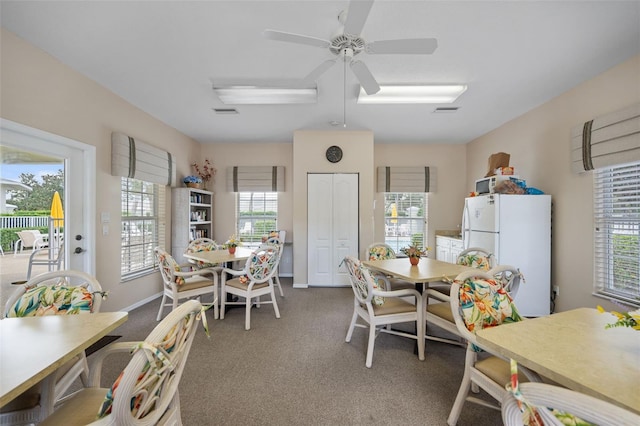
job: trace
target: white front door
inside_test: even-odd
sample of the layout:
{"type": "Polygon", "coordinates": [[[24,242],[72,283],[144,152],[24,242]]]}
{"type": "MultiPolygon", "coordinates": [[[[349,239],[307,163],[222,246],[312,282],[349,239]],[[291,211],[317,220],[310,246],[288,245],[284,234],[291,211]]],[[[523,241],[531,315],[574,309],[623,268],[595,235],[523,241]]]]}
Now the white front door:
{"type": "Polygon", "coordinates": [[[358,174],[308,174],[308,285],[313,286],[349,286],[349,278],[345,267],[340,265],[346,255],[358,256],[359,223],[358,200],[358,174]]]}
{"type": "Polygon", "coordinates": [[[0,120],[0,141],[2,145],[37,154],[45,155],[59,159],[64,162],[64,203],[63,207],[65,219],[64,236],[65,259],[64,264],[66,269],[76,269],[95,275],[95,186],[96,154],[95,147],[73,140],[6,120],[0,120]],[[78,248],[81,253],[74,253],[78,248]]]}

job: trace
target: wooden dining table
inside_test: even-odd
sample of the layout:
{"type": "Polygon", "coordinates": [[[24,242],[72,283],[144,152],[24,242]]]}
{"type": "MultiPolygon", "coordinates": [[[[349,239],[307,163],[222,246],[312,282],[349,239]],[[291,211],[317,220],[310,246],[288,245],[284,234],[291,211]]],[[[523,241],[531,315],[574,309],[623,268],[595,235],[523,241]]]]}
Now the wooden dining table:
{"type": "Polygon", "coordinates": [[[567,388],[605,400],[631,411],[640,414],[640,332],[629,328],[604,328],[607,324],[615,322],[616,318],[610,313],[601,313],[592,308],[580,308],[546,316],[484,329],[476,332],[477,340],[480,345],[501,355],[510,358],[567,388]]]}
{"type": "Polygon", "coordinates": [[[254,250],[246,247],[236,247],[235,253],[231,254],[227,249],[194,252],[192,253],[185,253],[184,255],[186,258],[207,263],[216,264],[226,264],[238,261],[245,261],[250,257],[254,250]]]}
{"type": "Polygon", "coordinates": [[[400,258],[380,260],[369,260],[361,262],[369,268],[382,272],[387,275],[402,279],[416,284],[416,289],[422,293],[425,283],[427,286],[429,282],[441,281],[445,278],[449,279],[453,279],[461,273],[470,269],[470,267],[424,257],[419,260],[418,265],[412,266],[408,258],[400,258]]]}
{"type": "Polygon", "coordinates": [[[106,312],[102,313],[71,315],[56,315],[0,319],[0,407],[8,403],[35,384],[49,377],[60,367],[126,321],[128,317],[127,312],[106,312]]]}

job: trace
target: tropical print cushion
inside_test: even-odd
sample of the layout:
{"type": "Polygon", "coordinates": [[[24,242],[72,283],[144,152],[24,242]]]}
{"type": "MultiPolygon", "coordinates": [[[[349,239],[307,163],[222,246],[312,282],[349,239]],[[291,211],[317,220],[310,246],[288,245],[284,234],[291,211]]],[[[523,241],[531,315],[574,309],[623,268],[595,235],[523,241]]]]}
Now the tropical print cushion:
{"type": "MultiPolygon", "coordinates": [[[[185,253],[188,254],[206,251],[213,251],[217,250],[217,243],[214,241],[210,242],[210,241],[205,242],[201,241],[195,241],[191,244],[190,244],[185,253]]],[[[196,260],[195,264],[198,269],[220,266],[220,264],[214,264],[196,260]]]]}
{"type": "Polygon", "coordinates": [[[394,251],[390,247],[380,246],[370,247],[369,254],[369,260],[381,260],[392,259],[396,257],[394,251]]]}
{"type": "Polygon", "coordinates": [[[482,256],[475,254],[468,254],[459,257],[457,261],[459,265],[467,266],[478,269],[485,270],[487,271],[491,269],[490,260],[488,256],[482,256]]]}
{"type": "Polygon", "coordinates": [[[460,310],[466,326],[473,333],[478,330],[499,325],[505,323],[517,322],[522,320],[510,296],[504,289],[504,288],[493,279],[485,279],[474,277],[466,280],[460,285],[460,310]]]}
{"type": "Polygon", "coordinates": [[[7,317],[20,317],[90,313],[92,308],[93,299],[92,295],[86,288],[77,286],[72,287],[62,286],[37,286],[26,291],[24,295],[14,303],[7,314],[7,317]]]}
{"type": "MultiPolygon", "coordinates": [[[[355,268],[355,272],[357,280],[357,285],[363,297],[364,298],[368,297],[368,287],[364,273],[365,269],[371,278],[372,278],[373,284],[372,286],[374,290],[380,290],[385,291],[386,289],[384,282],[380,276],[371,273],[371,271],[365,266],[359,263],[359,267],[355,268]]],[[[385,298],[381,296],[373,296],[371,300],[372,304],[376,305],[381,306],[385,303],[385,298]]]]}
{"type": "Polygon", "coordinates": [[[179,286],[184,285],[185,281],[183,277],[175,276],[174,273],[177,272],[182,272],[180,267],[173,257],[169,256],[164,252],[158,252],[158,258],[160,266],[164,272],[167,277],[174,277],[174,282],[179,286]]]}
{"type": "Polygon", "coordinates": [[[250,275],[255,281],[262,282],[271,272],[275,267],[278,257],[277,251],[270,250],[268,251],[262,251],[258,253],[254,253],[250,260],[249,275],[244,275],[240,276],[239,279],[242,284],[248,284],[250,281],[250,275]]]}
{"type": "MultiPolygon", "coordinates": [[[[139,374],[135,387],[135,395],[131,400],[131,407],[132,415],[137,418],[142,418],[156,406],[151,401],[152,398],[159,398],[163,386],[159,386],[159,382],[165,374],[172,374],[167,368],[163,368],[163,364],[166,366],[171,366],[171,358],[169,354],[174,350],[178,341],[187,330],[189,322],[185,320],[173,327],[165,337],[161,343],[157,345],[152,345],[146,342],[141,342],[132,349],[132,353],[142,349],[147,355],[148,360],[139,374]],[[149,393],[153,391],[153,396],[149,393]],[[147,399],[146,404],[144,399],[147,399]]],[[[111,413],[114,399],[116,391],[124,375],[124,371],[122,371],[107,393],[99,410],[97,416],[98,419],[106,416],[111,413]]]]}
{"type": "Polygon", "coordinates": [[[540,416],[538,409],[546,409],[550,410],[552,415],[558,419],[563,425],[580,426],[593,426],[593,425],[570,413],[553,408],[543,407],[537,407],[529,403],[522,394],[519,388],[518,369],[517,363],[514,359],[510,359],[510,365],[511,369],[510,380],[506,387],[508,391],[510,391],[517,401],[519,407],[522,414],[523,425],[532,426],[544,426],[544,422],[540,416]]]}

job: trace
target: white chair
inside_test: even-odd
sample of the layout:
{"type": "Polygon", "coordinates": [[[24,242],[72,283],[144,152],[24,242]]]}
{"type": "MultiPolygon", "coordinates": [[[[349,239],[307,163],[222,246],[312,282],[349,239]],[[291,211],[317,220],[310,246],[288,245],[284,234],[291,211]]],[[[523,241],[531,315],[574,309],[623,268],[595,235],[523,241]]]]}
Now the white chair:
{"type": "Polygon", "coordinates": [[[354,293],[354,310],[345,341],[350,343],[355,327],[368,328],[369,334],[365,366],[371,369],[375,341],[378,331],[417,340],[418,356],[421,361],[425,359],[424,350],[424,325],[420,293],[414,289],[405,289],[390,291],[388,280],[381,274],[374,274],[356,258],[348,256],[343,259],[349,273],[351,285],[354,293]],[[416,324],[416,334],[393,330],[389,325],[408,322],[416,324]],[[415,305],[404,299],[408,296],[415,299],[415,305]],[[357,322],[359,318],[366,322],[366,326],[357,322]]]}
{"type": "MultiPolygon", "coordinates": [[[[367,257],[369,261],[373,261],[391,259],[396,259],[396,253],[390,245],[380,242],[375,242],[367,247],[367,257]]],[[[391,285],[392,289],[401,289],[406,288],[411,289],[415,289],[415,283],[388,276],[387,279],[391,285]]]]}
{"type": "Polygon", "coordinates": [[[245,329],[250,330],[250,315],[253,299],[256,299],[256,306],[259,307],[260,303],[268,303],[273,305],[276,318],[281,318],[275,296],[273,278],[277,270],[280,257],[280,249],[272,244],[263,244],[256,249],[246,261],[244,268],[240,271],[227,268],[223,268],[222,277],[220,318],[224,320],[226,305],[245,305],[245,329]],[[227,300],[227,294],[231,294],[245,298],[245,301],[232,302],[227,300]],[[260,297],[267,294],[271,297],[270,301],[261,302],[260,297]],[[236,278],[227,279],[228,275],[236,278]]]}
{"type": "MultiPolygon", "coordinates": [[[[428,289],[423,295],[423,300],[425,304],[425,316],[427,329],[433,325],[457,337],[456,339],[429,335],[425,335],[426,339],[462,346],[466,346],[466,342],[463,335],[459,332],[454,319],[449,301],[450,295],[446,295],[438,290],[428,289]]],[[[500,265],[487,272],[514,298],[519,286],[522,275],[518,269],[509,265],[500,265]]],[[[444,284],[450,287],[450,284],[444,284]]]]}
{"type": "MultiPolygon", "coordinates": [[[[58,314],[58,315],[99,313],[104,294],[100,285],[94,277],[80,271],[66,270],[41,274],[16,288],[6,303],[4,317],[21,317],[58,314]]],[[[63,395],[78,377],[87,386],[89,370],[85,354],[83,352],[63,365],[53,374],[34,386],[0,409],[0,425],[19,425],[37,423],[53,412],[54,406],[64,400],[63,395]]],[[[25,342],[25,350],[28,350],[28,342],[25,342]]]]}
{"type": "Polygon", "coordinates": [[[214,318],[218,319],[219,315],[218,300],[218,277],[216,273],[208,268],[192,270],[191,264],[179,265],[172,256],[160,247],[155,247],[154,252],[156,257],[164,284],[163,289],[163,295],[157,317],[157,321],[161,320],[163,310],[165,306],[171,306],[173,311],[178,307],[179,300],[196,297],[199,298],[203,295],[211,295],[213,299],[212,303],[214,307],[214,318]],[[171,303],[166,302],[167,297],[171,299],[171,303]]]}
{"type": "Polygon", "coordinates": [[[64,258],[64,242],[59,248],[51,247],[47,247],[36,249],[34,249],[30,256],[28,265],[27,278],[28,281],[31,277],[33,266],[48,266],[49,271],[61,269],[64,258]]]}
{"type": "Polygon", "coordinates": [[[48,235],[42,233],[38,230],[25,230],[21,231],[18,231],[17,234],[19,238],[16,242],[14,248],[14,257],[17,253],[19,248],[21,254],[24,248],[40,249],[41,248],[48,247],[48,235]]]}
{"type": "Polygon", "coordinates": [[[191,300],[184,303],[167,315],[151,332],[143,342],[126,342],[112,343],[93,355],[92,366],[89,386],[74,394],[49,417],[39,424],[43,426],[60,425],[70,426],[91,425],[127,425],[131,426],[168,425],[182,425],[178,388],[201,316],[202,305],[197,300],[191,300]],[[134,352],[128,363],[118,378],[110,389],[101,387],[101,370],[106,358],[111,355],[134,352]]]}
{"type": "MultiPolygon", "coordinates": [[[[572,390],[548,384],[531,382],[519,384],[518,390],[525,403],[523,408],[531,408],[536,410],[541,420],[548,426],[563,426],[567,424],[580,424],[563,422],[562,421],[574,416],[589,424],[602,425],[635,426],[640,425],[640,416],[613,404],[572,390]]],[[[516,398],[512,392],[506,392],[502,400],[502,418],[505,426],[523,426],[523,414],[516,398]]]]}
{"type": "MultiPolygon", "coordinates": [[[[458,254],[456,258],[456,264],[471,267],[473,268],[487,271],[496,266],[495,257],[492,253],[485,249],[478,247],[469,247],[458,254]]],[[[444,294],[448,296],[450,289],[450,285],[446,283],[430,283],[430,289],[444,294]]],[[[442,298],[435,294],[437,300],[442,300],[442,298]]]]}
{"type": "Polygon", "coordinates": [[[280,296],[284,297],[281,283],[279,277],[279,267],[282,256],[284,250],[284,246],[286,234],[286,231],[271,231],[267,238],[265,242],[272,244],[276,244],[279,248],[280,252],[279,255],[278,268],[274,277],[275,285],[277,285],[279,289],[280,296]]]}
{"type": "MultiPolygon", "coordinates": [[[[488,271],[469,271],[461,274],[452,282],[450,302],[452,314],[459,332],[467,341],[467,345],[463,378],[447,422],[449,426],[456,425],[466,400],[499,410],[501,402],[507,392],[505,385],[510,382],[511,374],[510,362],[499,355],[487,350],[478,344],[475,334],[475,330],[523,320],[518,313],[515,305],[508,294],[488,271]],[[468,395],[473,384],[484,390],[499,403],[492,404],[484,400],[468,395]],[[493,309],[485,309],[489,305],[493,309]]],[[[519,382],[540,381],[540,376],[522,367],[519,376],[519,382]]]]}

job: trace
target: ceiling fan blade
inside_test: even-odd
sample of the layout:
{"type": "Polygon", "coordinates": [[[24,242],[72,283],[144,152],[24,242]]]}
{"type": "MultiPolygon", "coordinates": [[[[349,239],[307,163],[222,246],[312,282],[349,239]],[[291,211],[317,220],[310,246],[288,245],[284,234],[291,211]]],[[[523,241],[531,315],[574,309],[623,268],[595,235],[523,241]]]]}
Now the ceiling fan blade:
{"type": "Polygon", "coordinates": [[[336,58],[331,60],[327,60],[322,63],[307,75],[304,79],[304,81],[311,82],[316,81],[319,77],[336,63],[336,58]]]}
{"type": "Polygon", "coordinates": [[[263,35],[266,39],[302,44],[309,45],[317,47],[325,48],[329,47],[329,41],[309,36],[302,35],[273,30],[268,29],[263,31],[263,35]]]}
{"type": "Polygon", "coordinates": [[[380,90],[380,87],[368,68],[363,62],[359,61],[352,61],[350,64],[352,70],[363,88],[368,95],[372,95],[376,93],[380,90]]]}
{"type": "Polygon", "coordinates": [[[351,0],[349,6],[344,27],[344,33],[353,36],[359,36],[363,28],[368,16],[374,0],[351,0]]]}
{"type": "Polygon", "coordinates": [[[412,39],[386,40],[371,42],[366,45],[366,52],[370,54],[432,54],[436,49],[438,44],[436,38],[426,38],[424,39],[412,39]]]}

